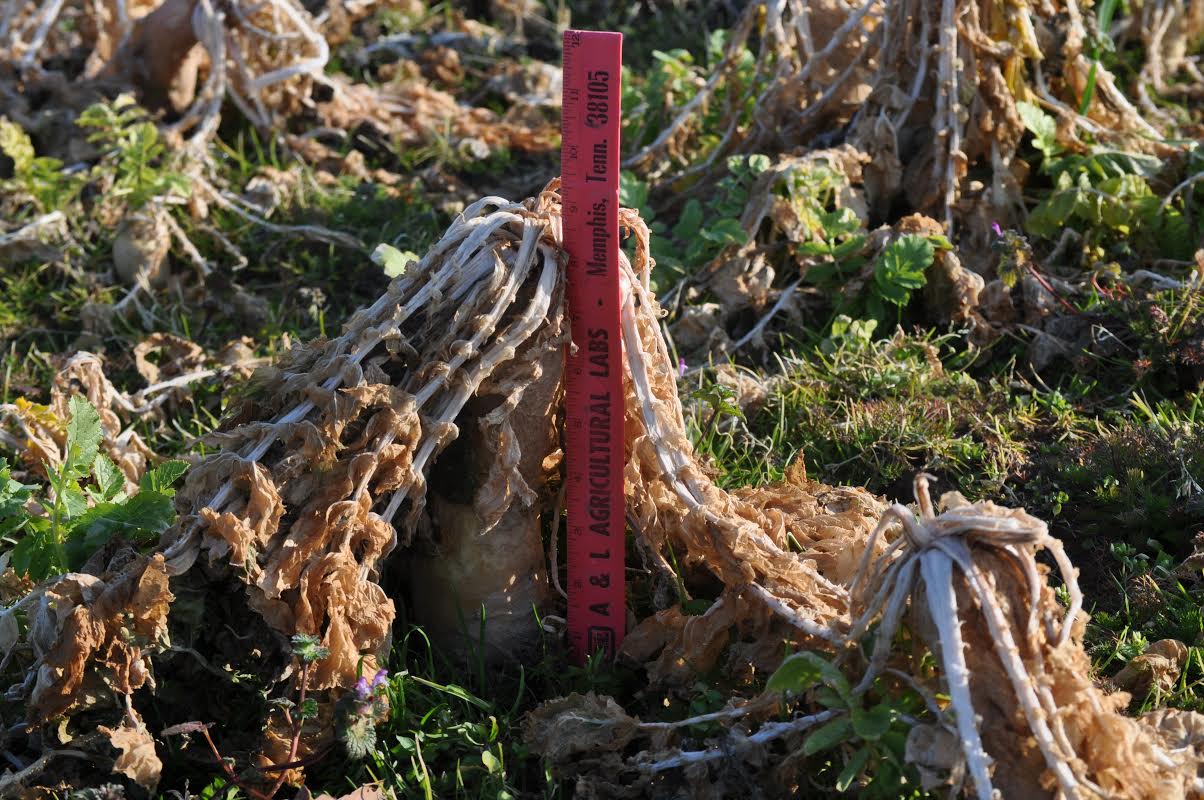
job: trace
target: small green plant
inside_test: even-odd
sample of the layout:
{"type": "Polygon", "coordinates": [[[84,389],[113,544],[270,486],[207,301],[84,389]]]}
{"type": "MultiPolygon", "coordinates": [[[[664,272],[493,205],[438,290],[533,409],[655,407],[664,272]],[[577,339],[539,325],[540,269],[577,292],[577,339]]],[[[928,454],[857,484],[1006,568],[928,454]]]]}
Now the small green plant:
{"type": "Polygon", "coordinates": [[[859,319],[855,320],[844,314],[840,314],[832,321],[829,331],[829,335],[820,343],[820,351],[829,357],[844,349],[856,350],[863,348],[873,340],[873,335],[878,325],[878,321],[874,319],[859,319]]]}
{"type": "Polygon", "coordinates": [[[829,753],[840,768],[833,785],[835,791],[844,794],[859,784],[858,796],[866,798],[895,798],[907,796],[918,783],[918,778],[904,760],[908,725],[902,719],[918,711],[921,704],[917,698],[906,696],[895,698],[888,696],[871,703],[865,694],[855,694],[848,681],[838,668],[820,655],[805,651],[789,655],[768,680],[766,690],[781,692],[787,696],[811,692],[815,702],[825,708],[841,712],[838,716],[815,729],[803,740],[803,755],[819,757],[829,753]]]}
{"type": "Polygon", "coordinates": [[[353,691],[345,695],[336,711],[338,737],[343,743],[350,758],[357,760],[363,759],[376,748],[376,725],[387,716],[389,708],[387,679],[388,671],[380,668],[370,680],[364,674],[359,677],[353,691]]]}
{"type": "MultiPolygon", "coordinates": [[[[1101,257],[1109,250],[1122,257],[1150,253],[1162,258],[1189,259],[1198,241],[1183,204],[1190,206],[1195,190],[1189,189],[1182,197],[1163,199],[1154,192],[1149,183],[1163,168],[1163,162],[1155,157],[1097,146],[1083,154],[1067,152],[1057,140],[1057,124],[1053,117],[1032,103],[1020,102],[1017,109],[1033,139],[1033,145],[1042,155],[1040,171],[1051,179],[1054,187],[1029,213],[1025,226],[1030,233],[1048,239],[1058,239],[1066,226],[1084,234],[1084,247],[1101,257]]],[[[1192,167],[1198,171],[1201,158],[1196,150],[1187,154],[1192,167]]]]}
{"type": "Polygon", "coordinates": [[[1120,0],[1103,0],[1097,4],[1097,23],[1095,27],[1096,34],[1090,37],[1090,46],[1092,62],[1082,96],[1079,109],[1080,114],[1087,115],[1093,98],[1097,77],[1097,73],[1104,55],[1115,55],[1115,45],[1109,34],[1113,18],[1120,4],[1120,0]]]}
{"type": "Polygon", "coordinates": [[[933,262],[937,248],[948,251],[952,246],[945,237],[904,234],[886,244],[873,262],[872,280],[863,282],[850,279],[864,273],[867,259],[864,253],[866,240],[862,221],[848,208],[838,208],[831,211],[812,208],[799,219],[812,221],[813,238],[799,245],[799,256],[814,261],[805,271],[805,279],[834,296],[837,318],[867,318],[881,324],[899,321],[914,292],[927,284],[926,272],[933,262]],[[859,288],[851,292],[850,287],[859,288]]]}
{"type": "Polygon", "coordinates": [[[1162,575],[1168,575],[1174,563],[1173,557],[1163,549],[1160,543],[1152,539],[1147,542],[1147,550],[1140,550],[1134,545],[1124,542],[1112,542],[1109,546],[1113,558],[1120,564],[1122,576],[1126,578],[1155,569],[1162,575]]]}
{"type": "Polygon", "coordinates": [[[45,213],[63,208],[76,196],[83,185],[82,176],[63,173],[63,162],[55,158],[36,155],[32,142],[24,130],[13,122],[0,118],[0,152],[13,161],[13,178],[0,182],[0,190],[7,192],[20,192],[32,198],[38,211],[45,213]]]}
{"type": "Polygon", "coordinates": [[[166,148],[160,139],[158,129],[130,95],[122,95],[111,103],[99,103],[87,108],[76,121],[80,127],[93,129],[87,140],[102,148],[103,154],[98,170],[108,168],[113,171],[114,183],[111,196],[125,198],[130,208],[136,210],[145,206],[152,198],[170,195],[188,197],[191,184],[186,176],[172,169],[166,148]]]}
{"type": "Polygon", "coordinates": [[[705,204],[694,197],[686,202],[676,223],[669,229],[663,221],[656,219],[654,210],[649,206],[649,185],[628,171],[620,174],[620,201],[622,205],[638,209],[650,228],[652,255],[656,263],[652,281],[654,291],[661,292],[682,276],[710,262],[727,246],[744,244],[749,237],[739,220],[749,200],[749,192],[754,181],[772,166],[768,156],[754,154],[750,156],[733,156],[727,160],[728,174],[716,184],[715,190],[705,204]]]}
{"type": "Polygon", "coordinates": [[[99,413],[86,399],[76,396],[69,401],[70,419],[66,427],[66,458],[58,468],[46,465],[49,486],[47,496],[40,496],[36,486],[23,485],[13,480],[7,462],[0,458],[0,535],[11,548],[11,564],[15,571],[36,581],[81,567],[88,557],[117,534],[132,544],[151,544],[175,519],[172,485],[188,467],[183,461],[168,461],[147,472],[141,479],[137,494],[126,494],[124,473],[100,450],[102,431],[99,413]]]}
{"type": "Polygon", "coordinates": [[[401,251],[386,243],[381,243],[372,251],[371,258],[374,263],[381,267],[384,274],[391,279],[404,274],[409,264],[418,262],[421,258],[412,251],[401,251]]]}
{"type": "Polygon", "coordinates": [[[202,735],[224,777],[224,781],[211,783],[216,796],[231,798],[228,787],[237,787],[254,800],[272,800],[283,786],[291,768],[306,766],[324,756],[326,750],[301,761],[297,761],[304,723],[317,719],[319,709],[317,701],[307,696],[309,674],[315,664],[329,657],[329,649],[320,645],[318,638],[312,635],[298,634],[292,637],[292,651],[300,666],[296,684],[297,688],[296,702],[284,696],[273,700],[272,705],[281,712],[291,733],[291,742],[288,755],[283,763],[262,769],[253,768],[241,774],[235,768],[234,759],[223,757],[208,731],[214,724],[194,721],[172,726],[160,732],[163,737],[182,736],[198,733],[202,735]],[[251,778],[261,778],[265,772],[270,782],[266,789],[257,789],[251,782],[251,778]]]}
{"type": "Polygon", "coordinates": [[[715,431],[720,421],[725,417],[744,419],[745,415],[740,407],[735,403],[736,395],[735,391],[718,383],[712,383],[691,394],[691,398],[704,404],[709,411],[707,415],[707,420],[702,427],[701,439],[708,439],[715,431]]]}
{"type": "MultiPolygon", "coordinates": [[[[386,679],[369,681],[366,689],[370,697],[374,691],[389,708],[388,720],[379,720],[375,735],[375,743],[350,779],[360,782],[378,781],[397,798],[470,797],[507,799],[532,794],[513,786],[516,766],[531,757],[518,732],[524,695],[532,691],[526,671],[519,672],[514,701],[499,701],[496,686],[473,691],[453,679],[458,672],[470,683],[481,678],[473,666],[459,667],[443,660],[420,629],[415,627],[403,640],[394,661],[402,666],[386,679]]],[[[549,777],[545,774],[535,780],[546,786],[549,777]]],[[[495,682],[502,677],[495,674],[486,677],[495,682]]],[[[602,671],[601,658],[594,668],[602,671]]]]}
{"type": "MultiPolygon", "coordinates": [[[[644,146],[654,139],[669,125],[678,109],[690,101],[705,83],[707,76],[724,58],[730,35],[728,31],[719,28],[706,37],[705,64],[699,64],[688,50],[677,48],[668,51],[654,50],[652,70],[642,76],[625,69],[623,79],[623,108],[629,110],[624,114],[623,141],[636,148],[644,146]]],[[[679,161],[685,163],[706,156],[721,142],[726,116],[739,98],[737,125],[743,126],[751,121],[755,108],[755,99],[763,85],[764,78],[754,83],[757,57],[746,47],[736,53],[730,69],[731,80],[724,81],[700,113],[688,139],[676,151],[679,161]]]]}
{"type": "Polygon", "coordinates": [[[913,291],[922,288],[926,283],[926,270],[933,264],[935,248],[930,238],[914,234],[907,234],[888,244],[879,255],[875,265],[873,291],[865,298],[866,309],[873,318],[881,320],[886,316],[886,303],[894,305],[899,313],[908,302],[913,291]]]}

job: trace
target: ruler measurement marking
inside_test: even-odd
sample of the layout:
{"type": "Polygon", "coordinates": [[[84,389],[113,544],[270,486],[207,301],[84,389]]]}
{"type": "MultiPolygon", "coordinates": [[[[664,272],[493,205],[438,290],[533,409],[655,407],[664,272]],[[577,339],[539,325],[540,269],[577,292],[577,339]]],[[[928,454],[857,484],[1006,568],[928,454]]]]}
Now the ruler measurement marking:
{"type": "Polygon", "coordinates": [[[625,533],[622,350],[619,322],[618,259],[618,172],[621,34],[569,30],[564,35],[562,126],[562,186],[564,241],[569,256],[568,297],[573,346],[566,355],[566,453],[567,469],[569,637],[572,658],[579,664],[597,651],[612,659],[623,637],[625,625],[625,533]]]}

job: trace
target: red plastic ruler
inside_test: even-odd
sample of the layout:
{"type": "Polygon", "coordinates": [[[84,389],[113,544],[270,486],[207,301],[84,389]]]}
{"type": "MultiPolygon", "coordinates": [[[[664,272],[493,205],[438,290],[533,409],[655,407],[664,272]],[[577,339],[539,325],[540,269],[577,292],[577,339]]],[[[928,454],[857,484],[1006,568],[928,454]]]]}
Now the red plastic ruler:
{"type": "Polygon", "coordinates": [[[564,33],[562,131],[562,188],[564,244],[569,256],[567,294],[573,343],[566,357],[566,438],[568,586],[568,629],[572,656],[578,664],[597,652],[613,659],[625,633],[625,504],[624,500],[623,369],[620,321],[618,199],[621,96],[620,81],[622,34],[569,30],[564,33]]]}

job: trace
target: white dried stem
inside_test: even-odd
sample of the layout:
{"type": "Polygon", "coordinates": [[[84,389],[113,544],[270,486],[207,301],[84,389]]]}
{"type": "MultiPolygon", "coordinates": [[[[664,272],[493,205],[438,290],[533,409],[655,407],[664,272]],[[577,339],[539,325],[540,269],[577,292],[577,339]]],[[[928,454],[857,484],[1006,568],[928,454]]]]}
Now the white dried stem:
{"type": "Polygon", "coordinates": [[[953,227],[952,209],[958,195],[957,159],[961,156],[960,149],[961,134],[959,117],[958,48],[959,38],[955,18],[956,0],[942,0],[939,39],[940,58],[938,68],[937,101],[935,120],[938,126],[937,135],[942,142],[936,164],[938,170],[943,170],[943,201],[946,230],[952,233],[953,227]]]}
{"type": "Polygon", "coordinates": [[[42,7],[35,19],[41,17],[38,25],[29,41],[25,46],[23,54],[17,64],[18,68],[22,70],[29,68],[37,57],[52,27],[57,20],[64,4],[64,0],[48,0],[42,7]]]}
{"type": "Polygon", "coordinates": [[[975,790],[979,800],[992,800],[994,793],[989,773],[990,759],[983,748],[969,686],[969,674],[966,664],[955,593],[953,587],[952,562],[946,554],[938,550],[930,550],[918,555],[930,615],[939,632],[941,660],[953,712],[968,770],[975,783],[975,790]]]}
{"type": "Polygon", "coordinates": [[[1046,716],[1035,691],[1035,682],[1022,660],[1010,627],[991,589],[987,587],[979,570],[972,560],[964,543],[945,538],[937,540],[934,544],[958,564],[977,600],[991,635],[996,653],[1011,681],[1013,690],[1033,736],[1045,759],[1047,765],[1057,778],[1060,788],[1067,800],[1075,800],[1080,797],[1079,784],[1069,764],[1075,753],[1063,753],[1054,741],[1046,716]]]}
{"type": "Polygon", "coordinates": [[[216,204],[247,221],[274,233],[300,235],[309,238],[361,251],[365,249],[365,245],[354,236],[317,225],[282,225],[270,222],[256,214],[242,208],[235,197],[204,182],[207,193],[216,204]]]}
{"type": "Polygon", "coordinates": [[[685,751],[669,757],[646,763],[640,765],[642,769],[655,773],[728,757],[739,744],[746,743],[754,745],[762,745],[785,736],[798,733],[835,718],[844,712],[833,710],[827,710],[816,714],[800,717],[790,721],[765,723],[756,733],[740,739],[728,746],[715,747],[699,751],[685,751]]]}

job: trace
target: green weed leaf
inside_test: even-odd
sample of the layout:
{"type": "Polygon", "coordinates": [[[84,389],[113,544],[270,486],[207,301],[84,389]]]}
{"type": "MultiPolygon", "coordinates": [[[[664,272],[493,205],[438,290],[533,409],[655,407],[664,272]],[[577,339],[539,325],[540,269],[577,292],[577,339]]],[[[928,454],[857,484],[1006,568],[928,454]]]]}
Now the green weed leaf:
{"type": "Polygon", "coordinates": [[[98,453],[92,465],[92,474],[99,490],[98,497],[101,501],[111,501],[124,489],[124,475],[114,462],[102,453],[98,453]]]}
{"type": "Polygon", "coordinates": [[[699,233],[706,240],[724,245],[733,244],[744,244],[747,240],[747,236],[738,219],[730,218],[723,218],[712,223],[699,233]]]}
{"type": "Polygon", "coordinates": [[[851,691],[847,680],[835,666],[815,653],[805,651],[789,655],[769,679],[766,685],[766,690],[799,693],[811,688],[821,682],[837,692],[847,705],[851,697],[851,691]]]}
{"type": "Polygon", "coordinates": [[[32,495],[32,490],[37,487],[22,484],[11,477],[11,469],[6,459],[0,457],[0,536],[9,535],[21,529],[28,522],[29,516],[25,509],[26,504],[32,495]]]}
{"type": "Polygon", "coordinates": [[[835,787],[838,792],[846,792],[861,773],[865,767],[871,754],[867,746],[857,751],[846,764],[836,781],[835,787]]]}
{"type": "Polygon", "coordinates": [[[317,637],[304,634],[297,634],[292,637],[293,652],[298,659],[305,663],[312,663],[328,657],[330,653],[329,649],[320,645],[317,637]]]}
{"type": "Polygon", "coordinates": [[[841,717],[825,724],[807,736],[803,743],[803,751],[805,755],[811,755],[829,750],[850,739],[853,734],[852,725],[848,717],[841,717]]]}
{"type": "Polygon", "coordinates": [[[34,163],[35,153],[31,140],[22,128],[16,124],[5,119],[0,119],[0,151],[14,162],[13,172],[18,176],[28,172],[34,163]]]}
{"type": "Polygon", "coordinates": [[[83,397],[76,395],[71,398],[68,405],[70,417],[67,427],[67,456],[62,471],[73,479],[77,479],[86,475],[96,458],[102,438],[102,430],[100,416],[96,409],[83,397]]]}
{"type": "Polygon", "coordinates": [[[907,304],[912,290],[924,287],[926,280],[925,272],[934,260],[934,246],[926,237],[915,234],[908,234],[897,239],[885,247],[875,266],[875,285],[882,299],[899,306],[907,304]]]}
{"type": "Polygon", "coordinates": [[[171,487],[188,469],[187,462],[176,460],[169,460],[144,474],[139,484],[141,490],[160,493],[169,497],[174,495],[174,491],[171,487]]]}
{"type": "Polygon", "coordinates": [[[1034,136],[1034,146],[1043,153],[1047,159],[1053,158],[1063,151],[1057,140],[1057,124],[1056,119],[1035,105],[1021,100],[1015,105],[1026,128],[1034,136]]]}
{"type": "Polygon", "coordinates": [[[759,175],[769,170],[772,166],[772,162],[769,156],[762,154],[755,154],[748,156],[747,165],[748,171],[754,175],[759,175]]]}
{"type": "Polygon", "coordinates": [[[860,218],[850,208],[844,207],[831,212],[825,212],[820,215],[820,221],[823,231],[824,237],[829,240],[850,235],[860,230],[862,225],[860,218]]]}
{"type": "Polygon", "coordinates": [[[313,698],[307,698],[297,706],[297,715],[301,720],[310,719],[315,719],[318,714],[318,706],[317,701],[313,698]]]}
{"type": "Polygon", "coordinates": [[[674,237],[683,240],[688,240],[697,235],[702,227],[704,216],[702,206],[697,199],[691,198],[684,207],[678,223],[673,229],[672,233],[674,237]]]}
{"type": "Polygon", "coordinates": [[[383,269],[384,274],[391,279],[403,275],[407,267],[412,262],[417,263],[421,258],[413,251],[401,251],[385,243],[381,243],[372,251],[371,260],[383,269]]]}
{"type": "Polygon", "coordinates": [[[894,711],[888,707],[879,705],[866,710],[855,708],[851,711],[851,718],[853,730],[858,737],[870,741],[875,741],[881,738],[889,729],[894,717],[894,711]]]}
{"type": "Polygon", "coordinates": [[[78,484],[73,480],[60,481],[61,476],[53,476],[51,482],[63,513],[59,521],[67,521],[80,516],[88,510],[88,498],[78,484]]]}
{"type": "MultiPolygon", "coordinates": [[[[619,201],[621,206],[640,210],[643,216],[643,210],[648,203],[649,189],[647,182],[640,180],[634,172],[624,170],[620,172],[619,181],[619,201]]],[[[648,220],[649,216],[644,218],[648,220]]]]}
{"type": "Polygon", "coordinates": [[[116,534],[133,543],[150,543],[175,521],[175,512],[172,500],[163,494],[151,491],[141,491],[136,495],[122,502],[102,502],[83,512],[73,523],[65,543],[69,569],[79,569],[90,555],[104,545],[116,534]]]}

